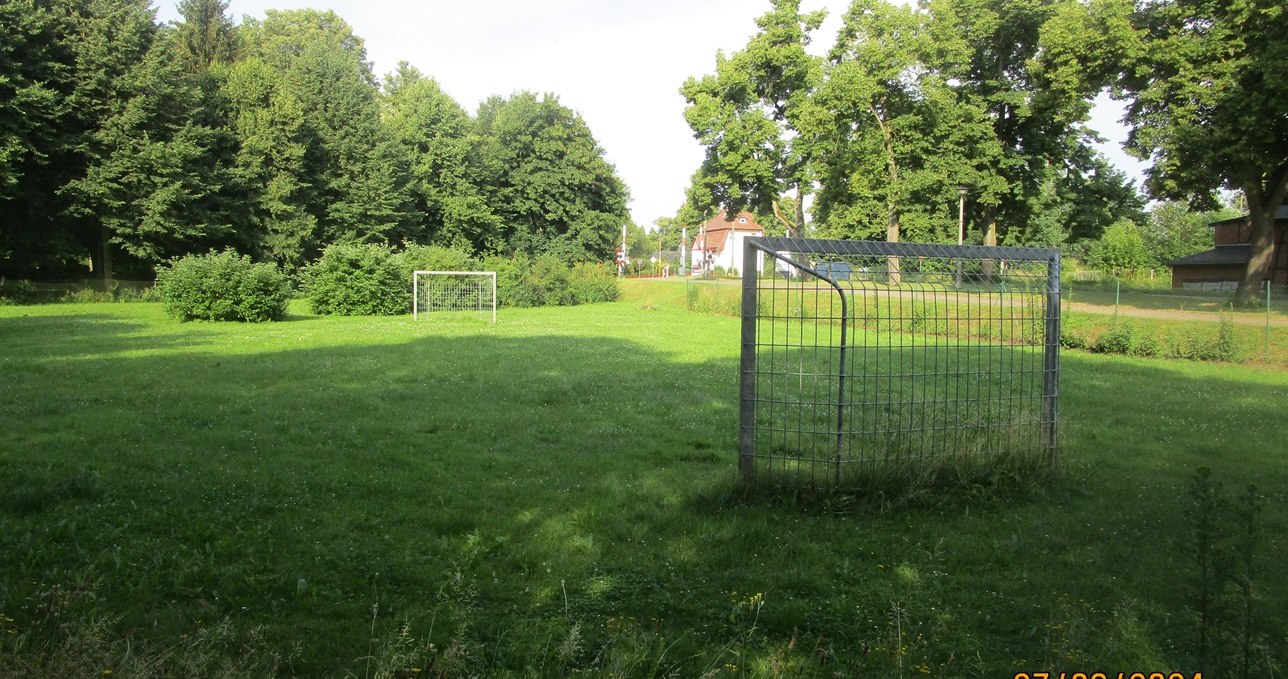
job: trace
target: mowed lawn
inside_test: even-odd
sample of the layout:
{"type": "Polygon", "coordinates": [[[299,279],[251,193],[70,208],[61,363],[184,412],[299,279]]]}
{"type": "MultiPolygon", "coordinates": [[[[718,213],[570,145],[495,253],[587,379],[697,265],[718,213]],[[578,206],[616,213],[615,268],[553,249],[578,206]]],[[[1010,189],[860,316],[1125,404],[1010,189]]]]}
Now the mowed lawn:
{"type": "Polygon", "coordinates": [[[19,676],[39,667],[147,677],[198,662],[203,673],[347,676],[567,675],[618,676],[1014,676],[1017,671],[1214,671],[1237,666],[1246,636],[1255,668],[1288,661],[1288,583],[1279,573],[1288,555],[1288,373],[1273,369],[1063,353],[1061,378],[1062,472],[1054,481],[1000,480],[909,502],[749,493],[736,484],[738,319],[684,311],[682,283],[633,283],[620,302],[559,309],[501,310],[497,326],[470,319],[322,318],[296,306],[289,321],[261,325],[177,323],[152,304],[0,306],[0,675],[19,676]],[[1253,596],[1243,598],[1233,576],[1216,595],[1208,656],[1200,659],[1194,478],[1202,465],[1221,483],[1222,563],[1237,571],[1251,553],[1253,596]],[[1251,482],[1262,499],[1250,547],[1239,547],[1241,497],[1251,482]],[[1251,600],[1252,624],[1237,614],[1251,600]]]}

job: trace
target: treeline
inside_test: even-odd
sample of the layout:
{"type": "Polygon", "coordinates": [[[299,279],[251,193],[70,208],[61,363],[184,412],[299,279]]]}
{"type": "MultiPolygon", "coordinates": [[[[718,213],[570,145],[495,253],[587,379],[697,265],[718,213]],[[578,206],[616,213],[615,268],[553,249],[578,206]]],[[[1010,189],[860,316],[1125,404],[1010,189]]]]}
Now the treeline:
{"type": "Polygon", "coordinates": [[[101,277],[150,278],[160,263],[177,256],[228,247],[296,273],[332,243],[436,244],[476,254],[554,255],[567,262],[609,259],[627,211],[628,192],[581,117],[551,96],[525,92],[486,100],[472,116],[428,77],[406,63],[378,81],[361,40],[337,14],[312,10],[268,11],[265,17],[233,24],[223,0],[180,0],[178,23],[159,25],[149,0],[11,0],[0,6],[0,195],[0,274],[13,278],[101,277]]]}
{"type": "Polygon", "coordinates": [[[1254,252],[1239,290],[1253,292],[1269,272],[1274,213],[1288,196],[1288,90],[1266,84],[1288,82],[1288,63],[1281,50],[1288,19],[1281,2],[1190,2],[1141,3],[1128,0],[927,0],[914,4],[880,0],[852,0],[827,50],[813,49],[824,14],[801,11],[801,0],[772,0],[744,48],[717,56],[714,71],[685,81],[686,121],[707,151],[677,221],[688,224],[719,209],[755,211],[765,227],[795,235],[956,243],[963,221],[966,243],[1061,246],[1114,267],[1145,265],[1192,252],[1188,227],[1178,242],[1175,214],[1145,215],[1143,197],[1095,150],[1096,134],[1086,126],[1097,94],[1108,93],[1125,105],[1129,153],[1149,161],[1144,187],[1153,197],[1208,211],[1218,207],[1218,190],[1237,191],[1246,199],[1254,252]],[[1113,226],[1110,247],[1094,247],[1113,226]]]}
{"type": "Polygon", "coordinates": [[[1070,94],[1056,88],[1038,57],[1051,37],[1043,30],[1068,0],[1017,3],[1000,0],[938,0],[911,6],[883,0],[854,0],[841,18],[841,28],[822,55],[813,47],[825,13],[800,11],[800,0],[775,0],[757,22],[759,29],[739,52],[717,56],[714,72],[686,80],[681,91],[688,103],[685,118],[707,153],[688,191],[688,204],[699,214],[719,209],[749,209],[759,214],[762,224],[781,233],[881,240],[956,243],[963,223],[967,244],[1052,245],[1097,239],[1106,227],[1122,220],[1145,224],[1145,202],[1126,177],[1094,149],[1095,134],[1083,126],[1090,105],[1080,92],[1070,94]]]}

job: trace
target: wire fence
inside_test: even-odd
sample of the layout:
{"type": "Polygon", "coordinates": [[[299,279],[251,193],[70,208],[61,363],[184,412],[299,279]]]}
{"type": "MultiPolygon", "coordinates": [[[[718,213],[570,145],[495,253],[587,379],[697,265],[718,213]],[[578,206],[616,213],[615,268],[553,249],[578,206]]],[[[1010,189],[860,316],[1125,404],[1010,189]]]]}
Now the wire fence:
{"type": "Polygon", "coordinates": [[[849,485],[850,481],[885,473],[919,474],[946,465],[1024,457],[1054,464],[1056,457],[1060,320],[1059,255],[1057,250],[772,238],[748,239],[743,262],[759,262],[743,271],[739,465],[745,478],[792,486],[849,485]]]}

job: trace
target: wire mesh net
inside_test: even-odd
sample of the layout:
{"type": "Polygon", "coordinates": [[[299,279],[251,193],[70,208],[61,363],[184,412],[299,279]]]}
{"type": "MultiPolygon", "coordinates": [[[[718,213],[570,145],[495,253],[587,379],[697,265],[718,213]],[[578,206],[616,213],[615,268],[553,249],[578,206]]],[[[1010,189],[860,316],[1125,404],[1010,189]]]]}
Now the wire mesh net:
{"type": "Polygon", "coordinates": [[[496,317],[496,272],[472,272],[416,271],[413,275],[413,318],[419,318],[428,314],[438,319],[459,317],[480,318],[495,323],[496,317]]]}
{"type": "Polygon", "coordinates": [[[743,322],[740,465],[745,476],[786,485],[840,485],[872,474],[918,470],[961,461],[979,462],[1015,456],[1038,456],[1054,462],[1059,330],[1059,251],[1042,249],[765,238],[748,242],[743,262],[760,262],[743,271],[743,322]]]}

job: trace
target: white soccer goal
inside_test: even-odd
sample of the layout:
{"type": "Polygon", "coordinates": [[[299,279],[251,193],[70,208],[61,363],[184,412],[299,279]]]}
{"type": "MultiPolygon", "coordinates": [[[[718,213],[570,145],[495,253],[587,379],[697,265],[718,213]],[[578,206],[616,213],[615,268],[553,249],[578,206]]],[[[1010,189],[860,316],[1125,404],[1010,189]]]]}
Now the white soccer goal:
{"type": "Polygon", "coordinates": [[[428,271],[418,270],[413,273],[413,318],[418,319],[421,313],[466,312],[476,312],[485,318],[490,317],[492,323],[496,323],[496,271],[428,271]]]}

